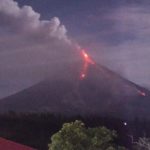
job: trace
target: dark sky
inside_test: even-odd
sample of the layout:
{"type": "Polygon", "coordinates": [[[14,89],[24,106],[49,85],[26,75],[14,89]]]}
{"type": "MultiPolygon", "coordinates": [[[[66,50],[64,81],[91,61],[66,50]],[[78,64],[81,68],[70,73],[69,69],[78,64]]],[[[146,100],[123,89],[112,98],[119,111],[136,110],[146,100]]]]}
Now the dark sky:
{"type": "Polygon", "coordinates": [[[68,62],[73,60],[74,53],[69,49],[76,49],[78,46],[86,48],[88,52],[97,62],[107,66],[130,80],[147,87],[150,87],[150,38],[150,0],[18,0],[15,2],[12,0],[0,0],[0,81],[0,98],[27,87],[41,80],[47,72],[52,72],[59,66],[59,62],[68,62]]]}

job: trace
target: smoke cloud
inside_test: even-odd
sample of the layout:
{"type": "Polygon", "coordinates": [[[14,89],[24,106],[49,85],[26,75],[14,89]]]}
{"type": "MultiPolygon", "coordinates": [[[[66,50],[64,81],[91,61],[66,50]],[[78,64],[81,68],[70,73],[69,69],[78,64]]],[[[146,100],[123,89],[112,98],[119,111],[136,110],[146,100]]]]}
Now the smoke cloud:
{"type": "Polygon", "coordinates": [[[67,31],[64,25],[61,25],[59,18],[55,17],[53,19],[49,20],[40,20],[40,14],[36,12],[29,6],[23,6],[21,9],[18,5],[18,3],[12,0],[1,0],[0,11],[0,20],[1,18],[0,26],[8,32],[18,33],[28,35],[38,36],[42,38],[42,36],[48,38],[58,38],[59,40],[63,40],[66,42],[70,42],[70,41],[66,35],[67,31]]]}
{"type": "Polygon", "coordinates": [[[76,50],[77,48],[76,44],[72,42],[70,38],[68,38],[67,34],[67,30],[65,26],[61,23],[58,17],[55,17],[50,20],[42,20],[40,14],[34,11],[32,7],[28,6],[19,7],[18,3],[12,0],[0,0],[0,11],[0,61],[1,59],[0,68],[0,75],[1,73],[0,80],[0,97],[8,95],[8,91],[10,93],[15,92],[29,86],[36,82],[37,82],[59,70],[60,71],[64,69],[68,68],[68,64],[74,63],[79,58],[76,50]]]}

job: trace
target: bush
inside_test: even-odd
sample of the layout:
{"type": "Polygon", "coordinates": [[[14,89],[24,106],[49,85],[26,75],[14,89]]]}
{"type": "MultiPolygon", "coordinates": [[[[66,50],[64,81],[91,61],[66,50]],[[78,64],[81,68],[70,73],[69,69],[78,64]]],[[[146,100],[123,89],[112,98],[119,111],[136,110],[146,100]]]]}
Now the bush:
{"type": "Polygon", "coordinates": [[[121,147],[117,147],[113,142],[114,140],[117,136],[115,131],[112,131],[104,127],[90,128],[86,128],[84,124],[80,121],[74,121],[76,122],[69,123],[65,123],[60,131],[59,131],[51,137],[51,144],[49,144],[49,150],[117,150],[115,149],[121,150],[125,150],[125,148],[121,147]]]}

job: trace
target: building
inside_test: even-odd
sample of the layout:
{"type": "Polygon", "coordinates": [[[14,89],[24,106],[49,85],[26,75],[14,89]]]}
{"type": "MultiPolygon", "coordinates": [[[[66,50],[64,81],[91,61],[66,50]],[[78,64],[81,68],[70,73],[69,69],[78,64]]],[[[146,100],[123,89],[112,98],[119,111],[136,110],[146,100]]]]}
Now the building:
{"type": "Polygon", "coordinates": [[[0,137],[0,150],[36,150],[36,149],[23,145],[9,140],[5,139],[0,137]]]}

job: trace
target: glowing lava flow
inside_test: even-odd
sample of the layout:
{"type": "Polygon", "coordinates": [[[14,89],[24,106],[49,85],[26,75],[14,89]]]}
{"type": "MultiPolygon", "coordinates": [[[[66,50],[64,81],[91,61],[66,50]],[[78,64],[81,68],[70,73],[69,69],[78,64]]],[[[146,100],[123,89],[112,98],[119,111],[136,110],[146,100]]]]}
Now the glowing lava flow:
{"type": "Polygon", "coordinates": [[[92,65],[96,63],[89,57],[89,55],[84,51],[86,50],[81,50],[81,53],[83,57],[84,62],[82,70],[80,76],[81,79],[84,79],[87,75],[87,71],[89,64],[93,64],[92,65]]]}
{"type": "Polygon", "coordinates": [[[86,50],[83,50],[81,51],[84,58],[84,61],[88,63],[89,64],[95,64],[95,63],[89,56],[85,51],[86,50]]]}
{"type": "Polygon", "coordinates": [[[145,97],[146,95],[146,93],[142,91],[138,90],[138,92],[140,95],[145,97]]]}
{"type": "MultiPolygon", "coordinates": [[[[91,58],[85,51],[84,49],[81,49],[81,53],[83,60],[83,65],[80,75],[80,79],[82,80],[86,78],[87,77],[87,73],[89,65],[94,65],[95,63],[91,58]]],[[[144,91],[140,90],[139,90],[136,88],[139,95],[145,97],[146,95],[146,93],[144,91]]],[[[125,123],[124,125],[126,125],[125,123]]]]}

